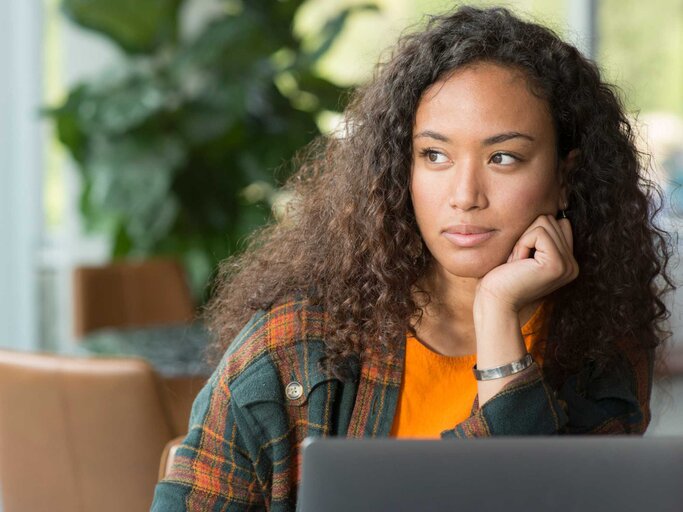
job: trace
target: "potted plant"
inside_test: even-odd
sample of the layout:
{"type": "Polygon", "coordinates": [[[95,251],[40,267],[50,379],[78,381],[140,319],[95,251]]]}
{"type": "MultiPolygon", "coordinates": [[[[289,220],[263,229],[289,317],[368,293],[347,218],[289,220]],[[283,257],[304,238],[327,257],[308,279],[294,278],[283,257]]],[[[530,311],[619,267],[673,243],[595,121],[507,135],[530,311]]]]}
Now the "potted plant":
{"type": "Polygon", "coordinates": [[[67,147],[82,177],[80,207],[87,229],[106,233],[111,238],[112,258],[174,256],[184,264],[197,300],[206,300],[208,282],[217,262],[239,249],[239,242],[255,228],[272,219],[272,205],[278,200],[278,188],[292,171],[287,164],[297,150],[321,133],[315,120],[324,111],[341,111],[344,90],[315,73],[315,64],[334,42],[352,10],[376,8],[369,4],[344,9],[326,23],[313,48],[303,49],[302,41],[293,34],[293,19],[303,0],[224,2],[225,9],[192,38],[181,38],[178,29],[184,0],[63,0],[62,9],[71,20],[108,38],[124,52],[123,64],[99,77],[73,87],[63,103],[46,110],[54,121],[59,140],[67,147]]]}

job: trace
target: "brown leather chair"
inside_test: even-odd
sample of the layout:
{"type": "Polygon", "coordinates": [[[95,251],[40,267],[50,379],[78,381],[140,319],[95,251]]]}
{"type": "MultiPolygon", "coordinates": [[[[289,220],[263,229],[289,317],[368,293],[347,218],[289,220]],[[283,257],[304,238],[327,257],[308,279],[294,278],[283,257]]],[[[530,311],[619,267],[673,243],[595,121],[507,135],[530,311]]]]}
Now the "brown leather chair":
{"type": "Polygon", "coordinates": [[[75,358],[0,350],[0,481],[4,512],[16,512],[49,510],[53,512],[125,511],[130,512],[149,510],[157,477],[159,460],[166,443],[175,436],[172,418],[164,404],[159,383],[151,367],[142,360],[124,359],[75,358]]]}
{"type": "MultiPolygon", "coordinates": [[[[81,266],[74,269],[74,329],[78,338],[100,329],[119,329],[188,324],[195,316],[194,306],[183,268],[175,259],[155,258],[140,261],[121,261],[99,266],[81,266]]],[[[175,375],[162,378],[162,396],[165,408],[169,411],[174,437],[187,430],[187,423],[194,398],[206,381],[206,376],[186,375],[175,375]]]]}
{"type": "Polygon", "coordinates": [[[102,266],[84,266],[76,268],[73,276],[74,298],[74,327],[75,335],[80,338],[92,331],[104,328],[140,327],[188,323],[194,319],[194,306],[184,271],[176,260],[156,258],[137,262],[133,261],[116,262],[102,266]]]}
{"type": "Polygon", "coordinates": [[[167,443],[162,453],[159,466],[158,479],[161,480],[166,477],[169,473],[177,451],[185,437],[184,434],[173,439],[167,443]]]}

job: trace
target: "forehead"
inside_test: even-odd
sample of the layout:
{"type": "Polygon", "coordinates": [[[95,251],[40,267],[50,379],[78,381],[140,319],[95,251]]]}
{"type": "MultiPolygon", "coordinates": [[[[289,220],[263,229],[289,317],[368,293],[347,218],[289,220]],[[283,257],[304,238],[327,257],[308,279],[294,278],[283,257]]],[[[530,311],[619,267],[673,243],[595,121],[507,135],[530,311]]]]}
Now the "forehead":
{"type": "Polygon", "coordinates": [[[464,131],[468,136],[485,138],[494,134],[513,130],[529,132],[535,136],[555,138],[552,119],[547,101],[533,94],[527,78],[521,70],[488,62],[479,62],[459,69],[431,85],[423,94],[418,105],[415,118],[415,130],[429,129],[448,135],[457,135],[461,139],[464,131]]]}

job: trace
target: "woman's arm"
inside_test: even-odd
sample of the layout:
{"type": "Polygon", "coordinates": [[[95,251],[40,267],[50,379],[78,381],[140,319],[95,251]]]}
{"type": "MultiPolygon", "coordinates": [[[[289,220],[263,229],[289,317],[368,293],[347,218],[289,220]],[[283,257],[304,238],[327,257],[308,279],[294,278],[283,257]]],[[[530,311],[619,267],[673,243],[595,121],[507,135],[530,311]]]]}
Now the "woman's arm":
{"type": "MultiPolygon", "coordinates": [[[[477,352],[477,369],[493,368],[519,360],[527,353],[519,323],[519,313],[523,307],[546,297],[552,292],[576,279],[578,275],[578,265],[573,255],[573,242],[571,226],[567,219],[556,220],[552,215],[540,215],[527,229],[517,242],[508,258],[507,262],[489,271],[478,283],[473,305],[473,312],[477,352]]],[[[499,392],[518,375],[513,375],[504,378],[478,382],[479,401],[482,405],[499,392]]],[[[525,373],[532,373],[529,368],[525,373]]]]}
{"type": "Polygon", "coordinates": [[[546,383],[538,366],[534,364],[526,371],[516,375],[496,394],[482,405],[475,399],[471,416],[450,430],[442,432],[443,438],[464,438],[500,435],[609,434],[644,434],[650,421],[650,398],[652,386],[654,359],[654,351],[641,349],[634,344],[625,342],[620,345],[620,357],[604,369],[588,363],[579,373],[568,378],[561,388],[555,391],[546,383]]]}
{"type": "MultiPolygon", "coordinates": [[[[511,309],[506,309],[504,305],[498,305],[492,301],[480,300],[475,308],[474,314],[475,320],[475,330],[477,342],[477,368],[484,369],[497,367],[521,359],[527,352],[521,330],[518,313],[511,309]]],[[[497,379],[477,382],[479,403],[483,405],[522,373],[531,373],[531,367],[520,373],[497,379]]]]}
{"type": "Polygon", "coordinates": [[[213,377],[202,390],[194,402],[190,422],[190,430],[177,452],[169,475],[157,485],[151,512],[172,512],[218,510],[265,510],[264,496],[246,445],[245,436],[250,436],[241,420],[240,410],[231,399],[229,389],[223,380],[213,377]]]}

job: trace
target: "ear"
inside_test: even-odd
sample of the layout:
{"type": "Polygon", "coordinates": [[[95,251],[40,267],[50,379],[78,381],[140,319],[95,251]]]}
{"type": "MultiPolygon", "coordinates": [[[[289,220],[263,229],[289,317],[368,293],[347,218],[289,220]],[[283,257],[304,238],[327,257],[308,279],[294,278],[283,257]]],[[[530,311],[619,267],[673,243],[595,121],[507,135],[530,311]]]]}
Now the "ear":
{"type": "Polygon", "coordinates": [[[567,176],[575,169],[580,153],[578,149],[571,149],[564,159],[560,160],[558,172],[559,172],[560,184],[560,202],[559,209],[565,209],[568,205],[568,199],[569,193],[567,176]]]}

